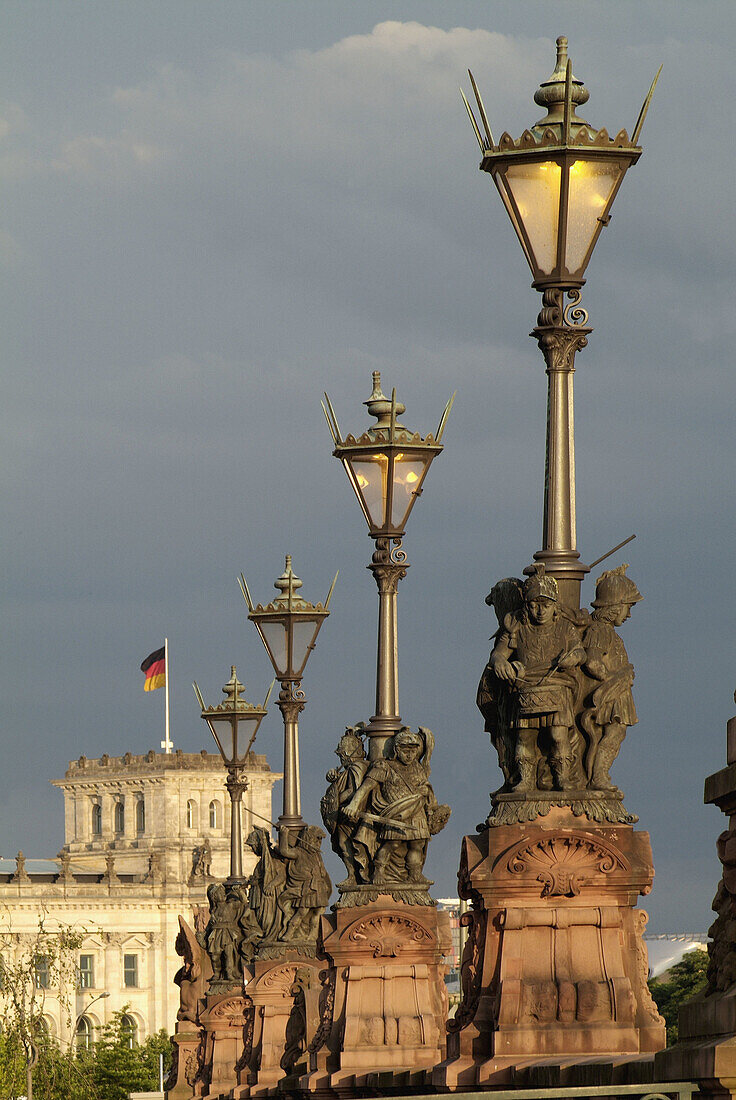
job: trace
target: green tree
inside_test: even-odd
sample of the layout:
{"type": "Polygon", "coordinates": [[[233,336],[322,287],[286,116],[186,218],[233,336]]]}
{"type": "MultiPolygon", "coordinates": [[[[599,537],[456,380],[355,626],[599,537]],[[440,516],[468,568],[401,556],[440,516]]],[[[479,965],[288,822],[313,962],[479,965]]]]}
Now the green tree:
{"type": "Polygon", "coordinates": [[[0,1004],[2,1011],[2,1030],[0,1046],[0,1096],[12,1098],[25,1094],[32,1098],[34,1081],[42,1081],[44,1090],[38,1093],[45,1099],[54,1100],[53,1087],[62,1066],[58,1058],[58,1047],[49,1040],[44,1016],[46,996],[53,992],[69,1025],[73,1019],[72,998],[76,985],[77,953],[82,942],[82,933],[77,929],[51,921],[42,910],[35,933],[19,934],[12,930],[11,913],[8,909],[0,937],[0,1004]]]}
{"type": "Polygon", "coordinates": [[[668,972],[665,980],[651,979],[648,984],[654,1000],[666,1023],[668,1047],[678,1041],[678,1011],[681,1005],[705,987],[707,979],[708,953],[697,948],[687,952],[680,961],[672,966],[668,972]]]}
{"type": "Polygon", "coordinates": [[[164,1071],[166,1076],[170,1061],[170,1044],[168,1034],[163,1030],[149,1037],[140,1045],[132,1042],[130,1033],[126,1026],[127,1006],[121,1008],[103,1028],[100,1038],[87,1055],[89,1076],[95,1091],[93,1095],[102,1097],[106,1100],[126,1100],[131,1092],[157,1090],[159,1082],[159,1055],[163,1052],[165,1062],[164,1071]]]}

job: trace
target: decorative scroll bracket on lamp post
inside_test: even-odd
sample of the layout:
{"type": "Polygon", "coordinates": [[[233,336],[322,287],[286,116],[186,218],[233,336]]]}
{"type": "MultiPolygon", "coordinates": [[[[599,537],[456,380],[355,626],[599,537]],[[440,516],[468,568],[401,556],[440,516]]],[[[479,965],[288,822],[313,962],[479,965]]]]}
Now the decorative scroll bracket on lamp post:
{"type": "Polygon", "coordinates": [[[239,584],[249,611],[248,618],[254,622],[281,685],[278,701],[284,724],[284,766],[283,811],[278,820],[278,828],[300,828],[305,824],[301,816],[298,719],[306,703],[301,681],[308,658],[315,646],[318,633],[329,614],[329,604],[337,579],[336,574],[324,604],[311,604],[298,594],[303,582],[293,572],[291,555],[286,555],[284,572],[273,584],[281,594],[267,605],[254,605],[245,577],[240,573],[239,584]]]}
{"type": "Polygon", "coordinates": [[[579,607],[581,581],[590,568],[582,563],[576,545],[575,473],[573,391],[574,357],[588,342],[587,312],[579,305],[585,271],[601,231],[611,220],[610,209],[628,168],[638,160],[642,151],[637,143],[659,74],[653,80],[630,139],[624,129],[612,138],[605,129],[596,130],[576,114],[576,108],[588,101],[589,91],[573,75],[565,37],[557,38],[557,63],[554,71],[535,93],[534,102],[547,109],[547,115],[515,140],[505,132],[496,145],[475,80],[469,73],[481,120],[482,131],[464,94],[463,98],[482,154],[480,169],[491,175],[503,201],[533,275],[532,286],[543,293],[543,305],[531,337],[536,338],[547,364],[548,398],[543,533],[542,549],[533,555],[557,581],[562,601],[570,606],[579,607]]]}
{"type": "Polygon", "coordinates": [[[378,422],[359,436],[342,437],[332,403],[326,394],[323,409],[335,446],[333,455],[341,460],[369,527],[375,548],[369,567],[378,586],[379,602],[375,712],[365,730],[370,740],[370,760],[381,758],[386,741],[403,726],[399,714],[397,606],[398,584],[409,567],[402,542],[408,517],[422,490],[431,462],[443,450],[441,439],[455,395],[447,403],[435,436],[410,432],[396,420],[405,412],[405,406],[397,402],[395,389],[390,400],[382,393],[380,372],[374,371],[372,396],[364,403],[378,422]]]}
{"type": "Polygon", "coordinates": [[[243,851],[241,806],[243,794],[248,788],[248,783],[242,774],[247,762],[247,758],[261,722],[267,711],[267,706],[275,680],[271,683],[262,707],[249,704],[243,697],[244,685],[238,680],[235,666],[231,666],[231,678],[222,690],[226,698],[221,704],[207,708],[196,681],[193,686],[202,713],[201,717],[208,725],[228,772],[226,784],[231,801],[231,833],[230,874],[227,880],[228,884],[244,882],[242,857],[243,851]],[[245,751],[241,747],[246,737],[249,737],[245,751]]]}

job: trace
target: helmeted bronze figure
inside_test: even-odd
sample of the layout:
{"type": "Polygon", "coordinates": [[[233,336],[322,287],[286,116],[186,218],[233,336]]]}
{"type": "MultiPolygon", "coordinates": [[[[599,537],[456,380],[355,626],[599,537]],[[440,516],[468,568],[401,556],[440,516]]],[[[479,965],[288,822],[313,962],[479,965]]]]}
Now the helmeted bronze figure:
{"type": "Polygon", "coordinates": [[[596,596],[593,602],[592,622],[585,632],[583,642],[586,652],[584,671],[598,683],[585,699],[588,705],[581,715],[581,725],[589,737],[586,759],[586,768],[591,788],[604,791],[618,791],[610,778],[609,770],[619,751],[628,727],[638,722],[631,689],[635,675],[624,645],[615,628],[621,626],[630,616],[631,607],[643,598],[634,582],[626,576],[627,564],[603,573],[596,582],[596,596]]]}
{"type": "Polygon", "coordinates": [[[582,785],[579,760],[574,751],[574,707],[577,684],[575,671],[585,660],[580,631],[560,608],[556,580],[545,574],[543,565],[538,565],[523,586],[523,607],[507,614],[488,663],[496,678],[510,686],[512,711],[510,724],[515,736],[515,761],[517,776],[512,790],[523,792],[537,789],[539,755],[547,758],[556,790],[578,789],[582,785]]]}
{"type": "Polygon", "coordinates": [[[323,801],[323,816],[333,838],[333,845],[345,862],[349,877],[340,885],[344,904],[359,904],[358,897],[345,901],[352,890],[378,894],[382,890],[411,903],[430,904],[427,888],[430,884],[422,873],[430,837],[442,829],[451,815],[449,806],[439,805],[429,780],[434,738],[430,730],[420,727],[417,733],[404,726],[389,741],[386,755],[370,763],[360,759],[354,731],[349,731],[341,740],[338,756],[345,757],[344,771],[329,772],[330,787],[323,801]],[[356,784],[351,797],[340,799],[340,786],[345,790],[356,784]]]}
{"type": "Polygon", "coordinates": [[[342,811],[362,784],[369,766],[362,737],[363,722],[353,727],[347,727],[335,751],[340,761],[340,768],[329,770],[326,776],[329,785],[320,805],[323,821],[330,836],[333,850],[342,860],[348,873],[345,885],[354,885],[356,881],[356,856],[353,844],[354,823],[346,819],[342,811]]]}

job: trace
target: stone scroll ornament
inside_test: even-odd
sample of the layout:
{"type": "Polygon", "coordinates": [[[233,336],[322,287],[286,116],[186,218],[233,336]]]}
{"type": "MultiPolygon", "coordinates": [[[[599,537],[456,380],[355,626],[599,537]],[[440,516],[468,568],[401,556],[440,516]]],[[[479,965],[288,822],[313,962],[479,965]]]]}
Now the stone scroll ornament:
{"type": "Polygon", "coordinates": [[[431,731],[420,726],[416,733],[405,726],[388,740],[386,757],[373,761],[367,760],[362,740],[362,726],[348,727],[337,748],[340,767],[327,772],[328,788],[321,804],[323,820],[331,836],[333,848],[346,865],[347,879],[338,885],[340,908],[366,904],[385,894],[408,904],[434,905],[427,891],[431,883],[423,874],[429,840],[445,826],[450,816],[450,806],[439,804],[429,781],[434,739],[431,731]]]}
{"type": "Polygon", "coordinates": [[[499,623],[490,657],[480,681],[476,699],[502,770],[504,783],[492,796],[491,826],[529,821],[548,812],[551,806],[570,806],[574,814],[600,822],[634,823],[638,819],[623,808],[623,794],[610,779],[610,770],[629,727],[637,721],[631,689],[635,673],[617,629],[629,618],[632,605],[643,598],[623,565],[602,574],[597,581],[592,613],[560,604],[557,582],[539,562],[526,581],[509,577],[495,584],[485,602],[493,607],[499,623]]]}

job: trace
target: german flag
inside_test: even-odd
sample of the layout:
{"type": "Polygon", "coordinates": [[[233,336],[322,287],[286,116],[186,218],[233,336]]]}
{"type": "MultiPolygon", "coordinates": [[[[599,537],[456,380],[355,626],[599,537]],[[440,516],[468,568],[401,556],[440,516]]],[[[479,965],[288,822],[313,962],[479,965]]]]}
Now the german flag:
{"type": "Polygon", "coordinates": [[[152,653],[142,662],[140,667],[145,676],[144,691],[152,691],[165,686],[166,682],[165,655],[165,647],[162,647],[152,653]]]}

